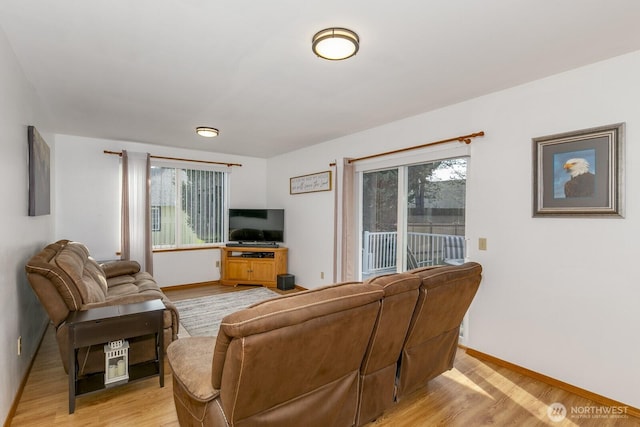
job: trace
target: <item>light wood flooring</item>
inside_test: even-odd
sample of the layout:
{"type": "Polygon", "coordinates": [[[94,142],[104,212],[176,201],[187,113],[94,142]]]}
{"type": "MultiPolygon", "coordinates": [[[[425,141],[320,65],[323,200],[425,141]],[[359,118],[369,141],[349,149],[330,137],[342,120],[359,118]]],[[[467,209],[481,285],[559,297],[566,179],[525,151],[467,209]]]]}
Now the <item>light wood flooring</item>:
{"type": "MultiPolygon", "coordinates": [[[[473,358],[460,349],[457,354],[454,369],[434,379],[426,387],[399,403],[366,427],[470,426],[640,426],[640,419],[629,416],[625,418],[578,417],[570,412],[567,418],[560,422],[552,422],[547,414],[548,405],[559,401],[570,411],[575,408],[583,413],[601,405],[499,366],[473,358]]],[[[167,366],[164,388],[160,388],[156,377],[76,398],[76,412],[68,415],[68,400],[67,377],[62,366],[53,330],[50,326],[45,334],[14,416],[11,426],[178,426],[173,400],[171,374],[167,366]]],[[[170,299],[177,300],[243,289],[212,285],[203,287],[166,291],[170,299]]]]}

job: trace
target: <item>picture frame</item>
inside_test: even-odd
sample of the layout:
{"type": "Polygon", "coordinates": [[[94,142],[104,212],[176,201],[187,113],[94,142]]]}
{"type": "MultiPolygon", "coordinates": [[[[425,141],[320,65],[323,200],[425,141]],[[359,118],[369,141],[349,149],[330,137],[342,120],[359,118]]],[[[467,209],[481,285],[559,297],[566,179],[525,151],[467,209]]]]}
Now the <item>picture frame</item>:
{"type": "Polygon", "coordinates": [[[546,136],[532,138],[533,154],[533,217],[553,216],[558,217],[576,216],[593,217],[624,217],[624,156],[625,122],[610,125],[546,136]]]}
{"type": "Polygon", "coordinates": [[[34,126],[28,126],[27,132],[28,140],[28,157],[29,161],[28,166],[29,171],[28,208],[28,216],[50,215],[51,194],[50,185],[50,149],[42,137],[34,126]]]}
{"type": "Polygon", "coordinates": [[[315,192],[330,191],[332,190],[332,175],[330,170],[316,173],[293,177],[290,178],[290,195],[315,192]]]}

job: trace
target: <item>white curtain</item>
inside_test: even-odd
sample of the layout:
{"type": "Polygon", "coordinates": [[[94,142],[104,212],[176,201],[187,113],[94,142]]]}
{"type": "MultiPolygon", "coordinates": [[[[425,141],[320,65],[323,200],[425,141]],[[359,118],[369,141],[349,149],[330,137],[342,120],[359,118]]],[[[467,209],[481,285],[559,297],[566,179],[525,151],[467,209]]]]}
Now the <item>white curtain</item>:
{"type": "Polygon", "coordinates": [[[337,175],[341,172],[341,198],[336,190],[335,199],[334,238],[334,282],[338,281],[351,281],[357,279],[358,273],[356,270],[357,260],[357,251],[356,247],[357,239],[357,224],[355,208],[356,203],[355,199],[356,195],[355,187],[355,166],[345,158],[341,165],[337,164],[337,175]]]}
{"type": "Polygon", "coordinates": [[[150,190],[150,155],[146,153],[135,153],[122,150],[122,157],[122,233],[122,259],[130,259],[139,262],[142,271],[146,271],[152,274],[153,270],[151,231],[150,208],[149,198],[150,190]]]}

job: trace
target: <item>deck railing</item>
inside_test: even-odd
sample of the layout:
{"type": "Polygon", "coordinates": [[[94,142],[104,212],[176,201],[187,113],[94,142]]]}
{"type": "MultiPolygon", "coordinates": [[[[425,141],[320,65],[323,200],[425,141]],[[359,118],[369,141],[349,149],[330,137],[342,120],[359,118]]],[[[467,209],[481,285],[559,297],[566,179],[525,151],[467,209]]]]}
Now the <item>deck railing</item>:
{"type": "MultiPolygon", "coordinates": [[[[426,266],[443,264],[445,259],[447,245],[452,241],[464,248],[464,236],[458,236],[443,234],[408,232],[407,237],[407,265],[408,269],[426,266]]],[[[388,271],[396,271],[397,232],[374,232],[364,231],[362,268],[364,276],[388,271]]],[[[464,249],[462,250],[462,258],[464,258],[464,249]]]]}

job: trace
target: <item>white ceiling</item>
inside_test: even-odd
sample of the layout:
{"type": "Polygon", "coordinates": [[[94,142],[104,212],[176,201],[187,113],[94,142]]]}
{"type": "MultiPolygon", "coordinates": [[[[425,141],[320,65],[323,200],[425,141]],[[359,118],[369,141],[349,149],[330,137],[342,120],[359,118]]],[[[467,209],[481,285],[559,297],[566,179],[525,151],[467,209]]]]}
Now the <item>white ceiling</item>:
{"type": "Polygon", "coordinates": [[[636,0],[127,0],[0,0],[0,23],[24,71],[49,113],[45,123],[37,124],[47,132],[132,141],[260,157],[269,157],[397,120],[618,55],[640,49],[640,1],[636,0]],[[344,26],[360,34],[360,52],[348,61],[335,62],[319,59],[310,52],[313,33],[330,26],[344,26]],[[220,128],[220,137],[206,140],[193,132],[199,124],[220,128]]]}

